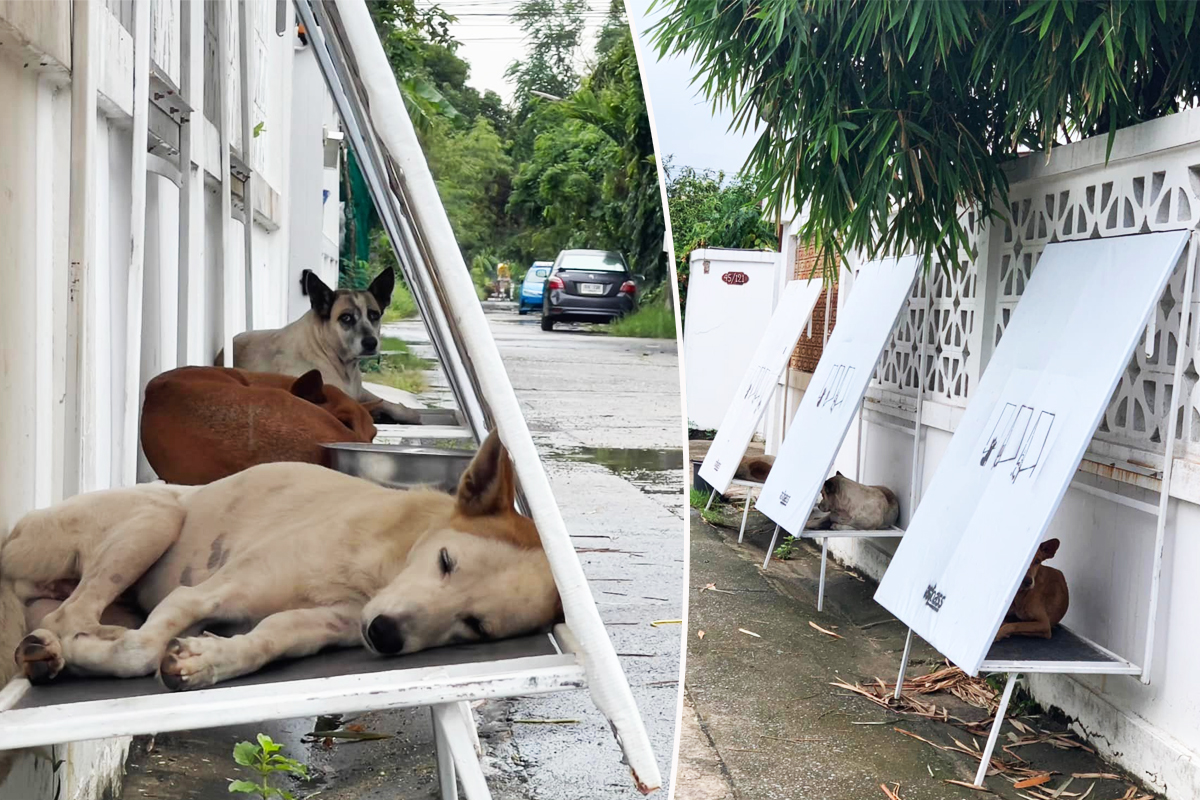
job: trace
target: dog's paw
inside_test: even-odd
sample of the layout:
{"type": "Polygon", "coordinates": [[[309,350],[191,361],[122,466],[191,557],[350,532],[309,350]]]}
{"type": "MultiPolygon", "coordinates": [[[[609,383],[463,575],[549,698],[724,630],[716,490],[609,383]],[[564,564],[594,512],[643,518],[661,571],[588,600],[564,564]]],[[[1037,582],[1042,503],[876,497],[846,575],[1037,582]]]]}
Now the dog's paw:
{"type": "Polygon", "coordinates": [[[214,685],[218,680],[215,652],[223,640],[218,637],[191,637],[174,639],[168,644],[159,666],[158,676],[163,685],[174,691],[180,691],[204,688],[214,685]]]}
{"type": "Polygon", "coordinates": [[[54,634],[46,630],[37,630],[25,637],[18,646],[15,655],[15,660],[23,675],[33,684],[43,684],[51,682],[63,671],[65,665],[62,644],[54,634]]]}

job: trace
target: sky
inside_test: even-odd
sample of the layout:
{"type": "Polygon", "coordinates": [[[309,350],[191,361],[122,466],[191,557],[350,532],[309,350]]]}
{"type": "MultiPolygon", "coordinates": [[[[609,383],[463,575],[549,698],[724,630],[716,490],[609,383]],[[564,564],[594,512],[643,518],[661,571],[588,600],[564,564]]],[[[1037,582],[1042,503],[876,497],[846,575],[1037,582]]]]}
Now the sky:
{"type": "Polygon", "coordinates": [[[671,156],[674,166],[690,166],[697,169],[717,169],[732,175],[740,170],[754,142],[754,135],[728,131],[733,117],[727,110],[714,114],[711,106],[691,83],[693,73],[689,58],[671,57],[660,61],[650,42],[649,28],[661,17],[661,9],[657,7],[651,15],[647,10],[652,0],[628,0],[642,61],[660,156],[671,156]]]}
{"type": "MultiPolygon", "coordinates": [[[[512,100],[515,87],[505,79],[504,72],[514,60],[523,58],[527,49],[523,31],[509,16],[518,5],[517,0],[418,0],[418,6],[424,8],[436,4],[459,20],[450,27],[452,37],[461,43],[456,54],[470,65],[470,73],[467,84],[483,92],[489,89],[496,92],[508,103],[512,100]]],[[[577,68],[582,71],[586,64],[593,59],[596,39],[603,25],[609,6],[608,0],[589,0],[590,11],[586,14],[583,46],[577,60],[577,68]]]]}

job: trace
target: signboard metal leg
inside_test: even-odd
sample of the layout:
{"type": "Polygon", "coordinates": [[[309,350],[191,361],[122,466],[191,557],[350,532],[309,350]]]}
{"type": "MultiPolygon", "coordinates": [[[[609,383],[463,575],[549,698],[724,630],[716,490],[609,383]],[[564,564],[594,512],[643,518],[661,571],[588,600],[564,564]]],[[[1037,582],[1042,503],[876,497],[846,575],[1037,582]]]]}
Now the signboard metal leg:
{"type": "Polygon", "coordinates": [[[462,785],[466,800],[491,800],[491,794],[486,784],[472,740],[472,735],[464,716],[456,703],[433,705],[432,710],[435,735],[438,746],[439,779],[447,777],[447,773],[443,768],[444,759],[449,759],[449,778],[441,787],[442,799],[458,800],[453,781],[455,774],[462,785]]]}
{"type": "Polygon", "coordinates": [[[709,510],[717,493],[715,489],[713,489],[708,500],[706,504],[705,509],[707,511],[709,510]]]}
{"type": "MultiPolygon", "coordinates": [[[[1168,513],[1176,436],[1177,417],[1176,410],[1181,404],[1184,365],[1188,360],[1181,347],[1174,369],[1170,408],[1167,418],[1167,430],[1154,544],[1150,600],[1147,615],[1147,631],[1142,662],[1143,670],[1140,679],[1142,683],[1148,685],[1151,679],[1160,593],[1160,585],[1165,542],[1165,530],[1168,513]]],[[[1200,237],[1194,232],[1190,236],[1189,262],[1185,266],[1183,301],[1181,312],[1179,338],[1181,342],[1190,343],[1190,326],[1196,269],[1200,261],[1200,237]]],[[[1158,347],[1164,354],[1166,350],[1165,342],[1158,347]]],[[[1151,342],[1150,335],[1147,331],[1147,341],[1151,342]]],[[[1154,320],[1155,316],[1152,312],[1149,319],[1154,320]]]]}
{"type": "Polygon", "coordinates": [[[457,779],[453,759],[449,745],[431,709],[431,716],[434,733],[440,800],[458,800],[457,779]]]}
{"type": "Polygon", "coordinates": [[[743,538],[748,516],[749,507],[753,498],[753,490],[751,487],[747,487],[747,494],[740,526],[739,530],[738,543],[742,543],[743,538]]]}
{"type": "Polygon", "coordinates": [[[913,638],[913,631],[911,627],[908,630],[905,643],[899,672],[893,696],[894,699],[899,700],[901,696],[902,688],[905,679],[905,675],[913,638]]]}
{"type": "Polygon", "coordinates": [[[770,543],[767,550],[763,565],[764,570],[768,568],[772,554],[775,548],[780,530],[780,526],[776,524],[770,543]]]}
{"type": "Polygon", "coordinates": [[[1009,673],[1005,688],[983,753],[981,762],[974,781],[975,786],[982,787],[990,763],[990,759],[999,735],[1017,678],[1019,673],[1009,673]]]}
{"type": "Polygon", "coordinates": [[[822,547],[817,608],[818,612],[823,611],[823,601],[824,597],[828,548],[828,537],[822,538],[822,547]]]}

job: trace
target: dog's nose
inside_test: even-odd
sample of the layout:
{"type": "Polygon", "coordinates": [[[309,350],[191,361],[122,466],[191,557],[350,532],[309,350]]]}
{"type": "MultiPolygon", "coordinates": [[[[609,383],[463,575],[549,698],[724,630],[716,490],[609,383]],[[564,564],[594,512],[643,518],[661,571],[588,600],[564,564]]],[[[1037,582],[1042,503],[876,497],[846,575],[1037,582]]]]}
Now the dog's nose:
{"type": "Polygon", "coordinates": [[[372,352],[378,347],[378,339],[374,337],[364,337],[362,341],[362,346],[365,352],[372,352]]]}
{"type": "Polygon", "coordinates": [[[378,615],[369,624],[366,631],[366,637],[370,645],[378,652],[385,655],[392,655],[400,652],[404,645],[404,638],[395,619],[384,615],[378,615]]]}

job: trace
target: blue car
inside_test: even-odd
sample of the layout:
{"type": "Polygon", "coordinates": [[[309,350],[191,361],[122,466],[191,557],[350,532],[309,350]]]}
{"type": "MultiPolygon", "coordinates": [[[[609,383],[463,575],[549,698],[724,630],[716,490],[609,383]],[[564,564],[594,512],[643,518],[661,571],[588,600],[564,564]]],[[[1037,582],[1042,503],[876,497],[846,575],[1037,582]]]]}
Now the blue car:
{"type": "Polygon", "coordinates": [[[521,287],[518,302],[518,311],[519,315],[525,315],[531,310],[542,310],[544,285],[554,263],[549,261],[535,261],[527,271],[521,287]]]}

